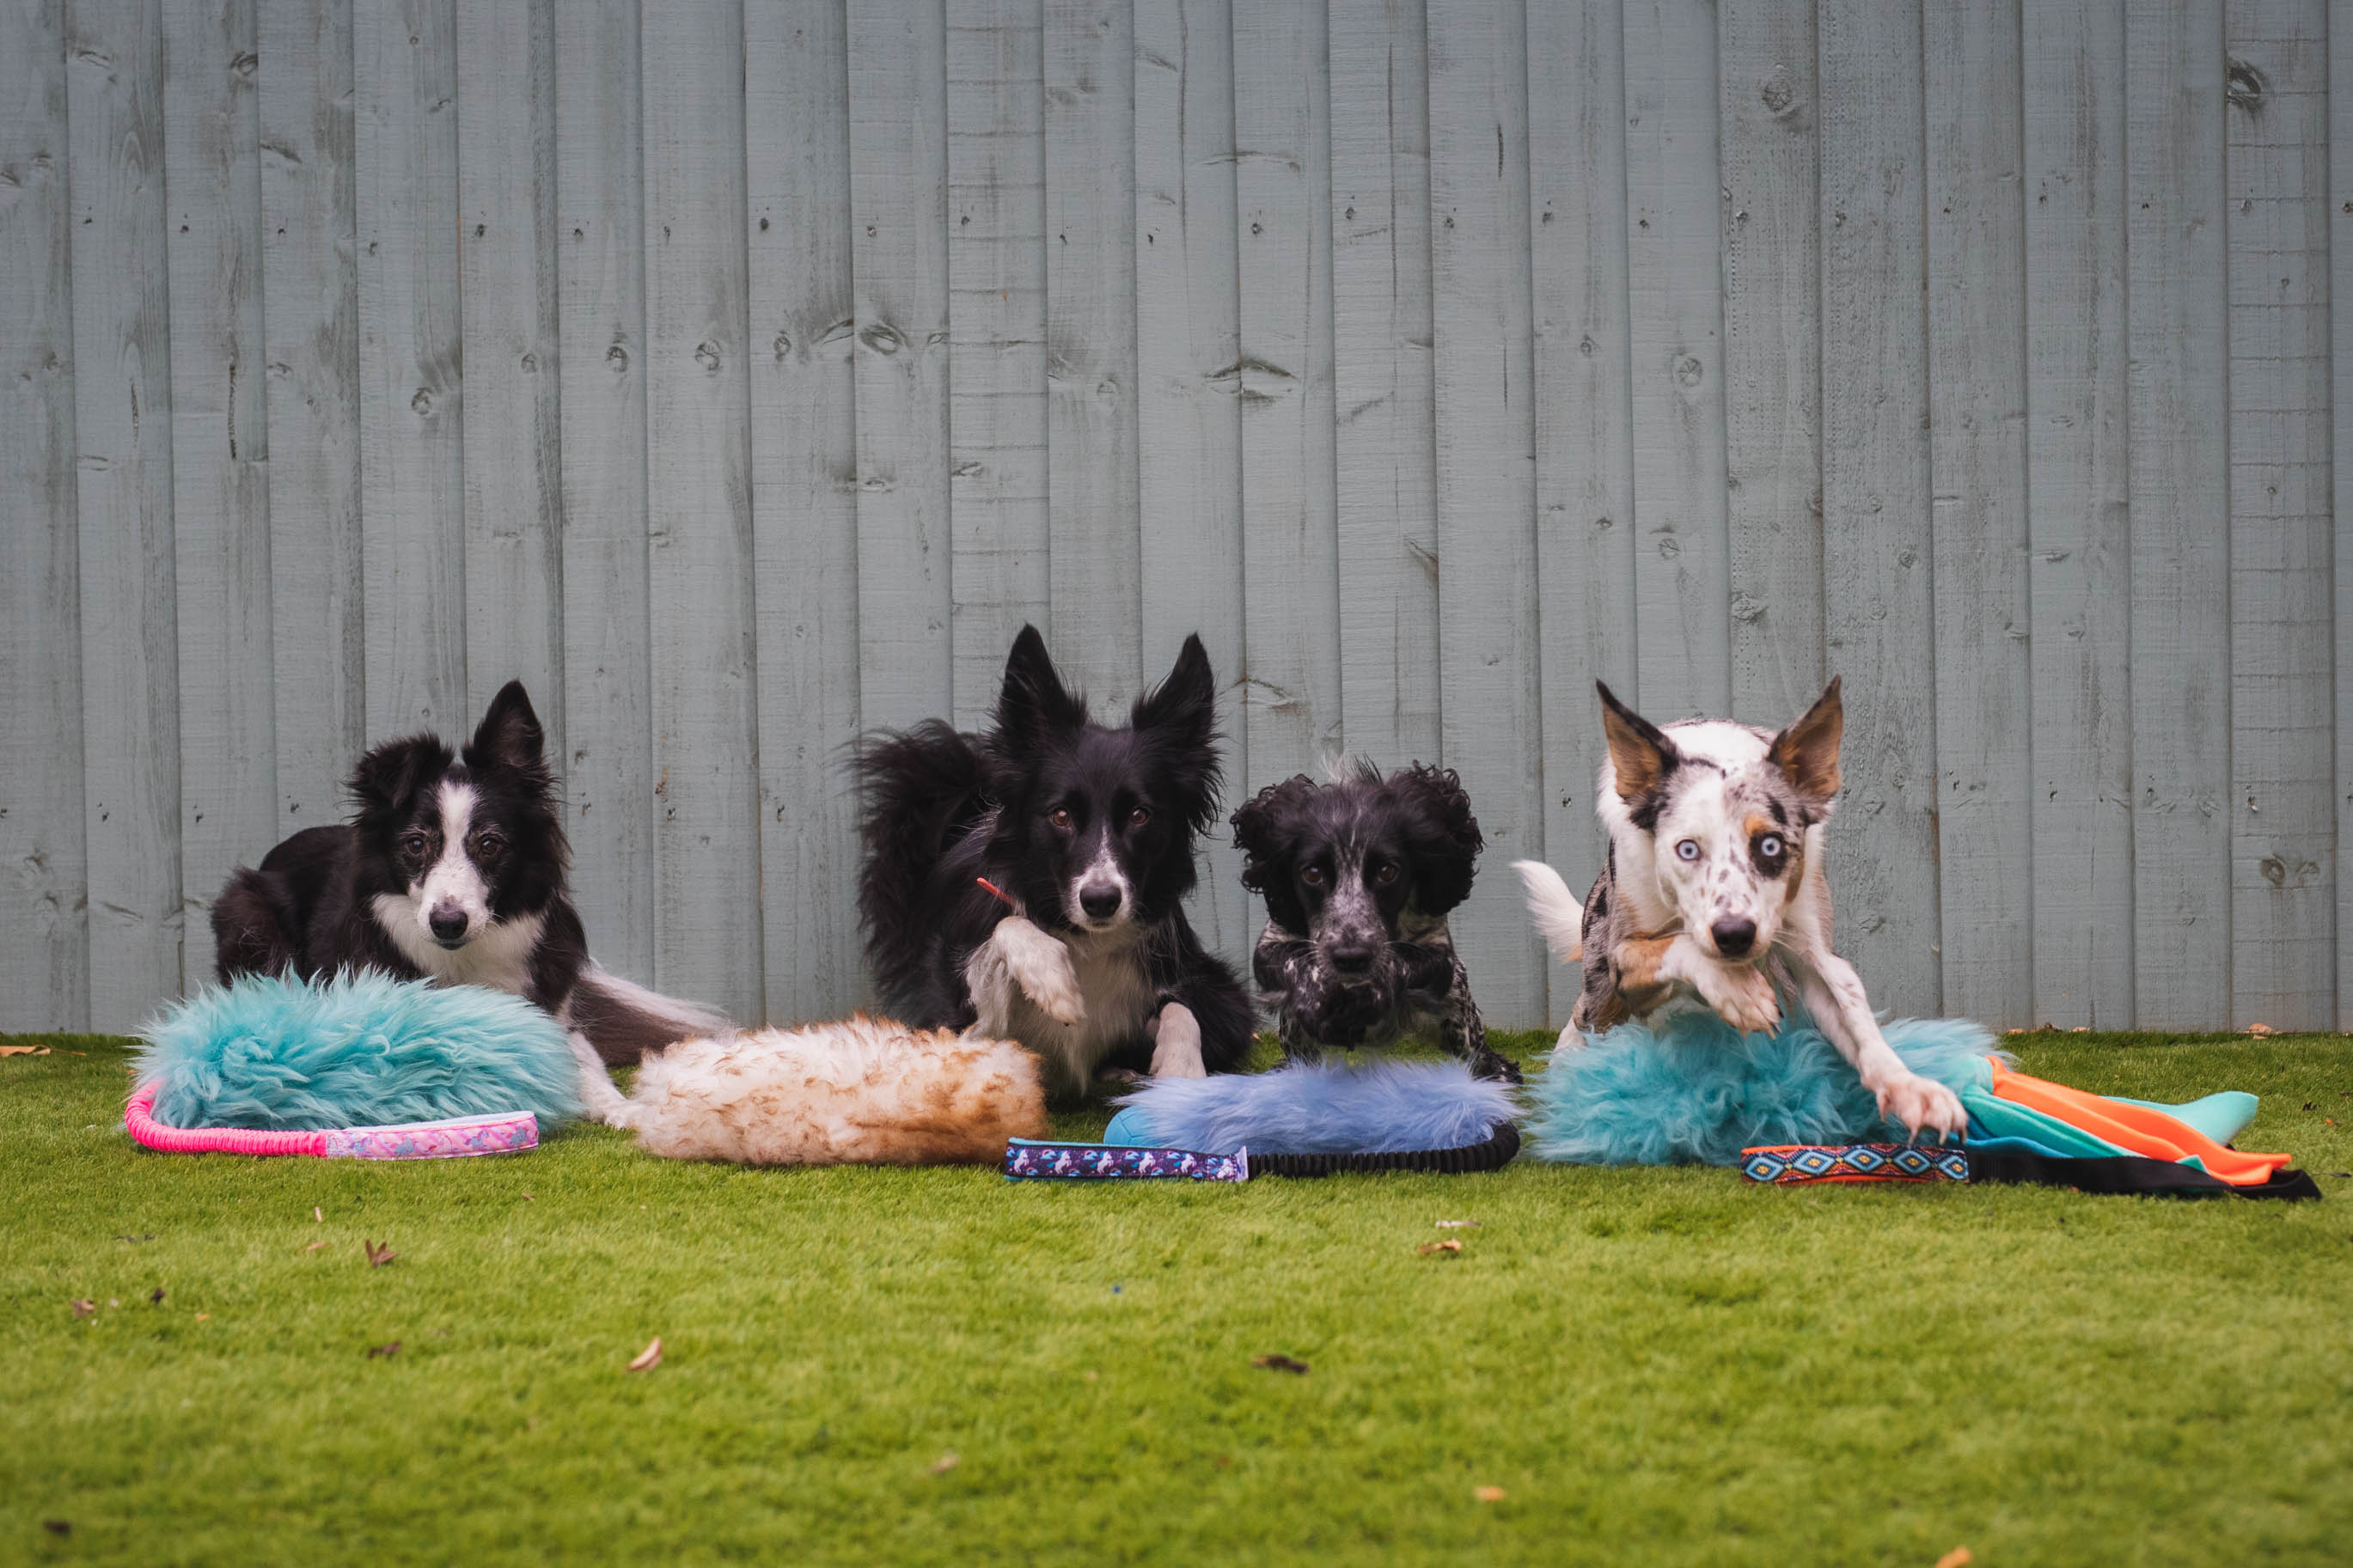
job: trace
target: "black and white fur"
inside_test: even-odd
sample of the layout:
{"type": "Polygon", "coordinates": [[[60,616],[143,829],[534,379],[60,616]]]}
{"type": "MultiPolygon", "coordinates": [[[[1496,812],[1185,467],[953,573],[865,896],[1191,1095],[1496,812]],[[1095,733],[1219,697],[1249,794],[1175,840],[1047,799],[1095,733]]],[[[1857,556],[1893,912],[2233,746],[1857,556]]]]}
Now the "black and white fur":
{"type": "Polygon", "coordinates": [[[1487,1047],[1482,1023],[1445,917],[1469,895],[1483,840],[1457,774],[1419,763],[1385,777],[1365,762],[1329,784],[1302,775],[1268,786],[1232,816],[1236,845],[1246,856],[1242,882],[1265,900],[1269,918],[1253,954],[1253,972],[1264,1001],[1278,1011],[1280,1042],[1291,1060],[1317,1060],[1324,1047],[1385,1044],[1434,1024],[1443,1047],[1470,1063],[1478,1076],[1519,1080],[1517,1068],[1487,1047]]]}
{"type": "Polygon", "coordinates": [[[1085,702],[1064,687],[1035,627],[1025,627],[1011,648],[991,731],[974,736],[935,721],[870,741],[858,759],[864,805],[860,902],[870,958],[884,1005],[909,1024],[1017,1039],[1039,1056],[1057,1093],[1082,1092],[1103,1068],[1193,1077],[1238,1068],[1252,1043],[1255,1016],[1237,977],[1199,944],[1180,907],[1197,879],[1194,841],[1214,815],[1219,773],[1211,667],[1198,637],[1188,637],[1166,679],[1134,702],[1126,729],[1092,722],[1085,702]]]}
{"type": "Polygon", "coordinates": [[[1739,1030],[1770,1030],[1778,1024],[1781,994],[1793,994],[1875,1096],[1881,1111],[1915,1131],[1957,1137],[1965,1128],[1965,1111],[1950,1089],[1909,1070],[1883,1039],[1860,978],[1831,948],[1831,902],[1822,866],[1826,826],[1839,791],[1842,711],[1840,680],[1834,679],[1808,712],[1778,733],[1727,721],[1696,720],[1656,727],[1599,687],[1609,753],[1597,785],[1598,810],[1610,835],[1609,859],[1581,910],[1558,875],[1537,861],[1517,862],[1537,924],[1562,963],[1584,962],[1584,984],[1561,1046],[1573,1047],[1583,1033],[1685,1005],[1704,1005],[1739,1030]]]}
{"type": "Polygon", "coordinates": [[[732,1026],[708,1010],[656,994],[607,973],[589,958],[581,921],[568,896],[568,851],[555,782],[545,762],[543,733],[522,683],[511,682],[494,697],[471,741],[459,751],[426,733],[376,746],[361,759],[349,784],[358,809],[352,823],[307,828],[275,847],[256,868],[236,870],[212,908],[219,981],[248,973],[319,977],[360,968],[447,984],[475,984],[522,996],[553,1015],[567,1028],[586,1072],[630,1062],[679,1038],[723,1031],[732,1026]]]}

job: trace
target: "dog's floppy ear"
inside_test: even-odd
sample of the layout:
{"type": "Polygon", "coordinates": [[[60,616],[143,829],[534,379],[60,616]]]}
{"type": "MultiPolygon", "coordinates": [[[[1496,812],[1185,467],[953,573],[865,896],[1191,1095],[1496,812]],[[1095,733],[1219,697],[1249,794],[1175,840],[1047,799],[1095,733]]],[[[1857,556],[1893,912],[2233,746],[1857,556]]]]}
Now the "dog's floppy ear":
{"type": "Polygon", "coordinates": [[[453,758],[449,747],[434,736],[420,735],[380,745],[362,756],[349,782],[349,790],[364,816],[396,813],[406,805],[427,781],[446,771],[453,758]]]}
{"type": "Polygon", "coordinates": [[[995,715],[996,727],[1005,738],[1018,742],[1035,742],[1050,734],[1082,728],[1087,721],[1086,704],[1068,691],[1048,655],[1042,636],[1034,626],[1025,625],[1009,652],[995,715]]]}
{"type": "Polygon", "coordinates": [[[480,771],[503,769],[532,780],[544,775],[544,732],[521,680],[511,680],[494,696],[463,756],[470,769],[480,771]]]}
{"type": "Polygon", "coordinates": [[[1678,751],[1662,730],[1620,702],[1605,683],[1596,682],[1603,707],[1605,729],[1618,795],[1629,804],[1651,795],[1681,760],[1678,751]]]}
{"type": "Polygon", "coordinates": [[[1804,714],[1775,736],[1768,750],[1768,759],[1811,805],[1825,805],[1838,795],[1842,783],[1840,758],[1842,737],[1841,678],[1834,677],[1820,698],[1804,714]]]}
{"type": "Polygon", "coordinates": [[[1294,868],[1303,813],[1319,786],[1303,773],[1265,787],[1231,815],[1235,846],[1245,854],[1242,884],[1264,899],[1271,920],[1288,931],[1303,934],[1307,921],[1294,887],[1294,868]]]}
{"type": "Polygon", "coordinates": [[[1414,904],[1423,914],[1443,915],[1468,898],[1484,840],[1456,772],[1418,763],[1391,776],[1390,784],[1411,806],[1413,815],[1414,904]]]}

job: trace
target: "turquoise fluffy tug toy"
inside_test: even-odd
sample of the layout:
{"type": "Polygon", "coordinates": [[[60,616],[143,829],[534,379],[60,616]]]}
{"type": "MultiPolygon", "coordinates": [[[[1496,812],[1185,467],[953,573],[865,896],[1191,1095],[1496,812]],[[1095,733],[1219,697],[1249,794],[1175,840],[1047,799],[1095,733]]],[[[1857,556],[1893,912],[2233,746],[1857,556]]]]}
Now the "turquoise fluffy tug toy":
{"type": "Polygon", "coordinates": [[[164,1152],[421,1158],[515,1152],[536,1146],[538,1125],[580,1115],[579,1072],[561,1027],[546,1013],[516,996],[475,986],[446,987],[361,972],[320,982],[251,976],[196,994],[166,1009],[144,1029],[125,1124],[142,1145],[164,1152]]]}

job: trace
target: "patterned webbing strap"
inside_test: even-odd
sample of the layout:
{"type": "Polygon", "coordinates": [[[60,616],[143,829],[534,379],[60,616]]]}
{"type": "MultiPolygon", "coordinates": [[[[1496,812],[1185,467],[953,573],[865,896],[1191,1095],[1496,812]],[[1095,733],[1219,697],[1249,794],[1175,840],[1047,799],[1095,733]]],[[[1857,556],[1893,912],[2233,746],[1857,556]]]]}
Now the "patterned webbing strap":
{"type": "Polygon", "coordinates": [[[252,1155],[287,1155],[375,1160],[449,1158],[529,1151],[538,1146],[536,1117],[529,1111],[496,1113],[438,1121],[315,1131],[281,1131],[233,1128],[174,1129],[156,1121],[152,1113],[158,1088],[152,1083],[142,1086],[125,1107],[125,1129],[144,1147],[163,1152],[222,1152],[252,1155]]]}
{"type": "Polygon", "coordinates": [[[1008,1141],[1004,1173],[1009,1180],[1046,1180],[1187,1179],[1203,1181],[1244,1182],[1250,1178],[1247,1149],[1227,1155],[1171,1149],[1133,1147],[1015,1139],[1008,1141]]]}
{"type": "Polygon", "coordinates": [[[1784,1145],[1744,1149],[1740,1167],[1750,1181],[1777,1184],[1879,1182],[1920,1183],[1945,1181],[1966,1182],[1969,1179],[1968,1153],[1959,1146],[1927,1147],[1886,1142],[1838,1145],[1784,1145]]]}

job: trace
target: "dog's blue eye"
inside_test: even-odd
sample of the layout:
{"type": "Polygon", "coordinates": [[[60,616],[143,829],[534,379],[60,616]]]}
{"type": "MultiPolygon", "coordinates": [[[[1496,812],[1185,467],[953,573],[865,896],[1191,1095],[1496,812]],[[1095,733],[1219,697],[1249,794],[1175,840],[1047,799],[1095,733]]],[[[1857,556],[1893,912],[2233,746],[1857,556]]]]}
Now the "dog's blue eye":
{"type": "Polygon", "coordinates": [[[1780,858],[1784,850],[1783,842],[1777,835],[1767,835],[1758,841],[1757,848],[1758,853],[1768,859],[1780,858]]]}
{"type": "Polygon", "coordinates": [[[1696,841],[1692,839],[1684,839],[1676,844],[1676,852],[1680,858],[1687,862],[1697,860],[1700,857],[1700,847],[1696,841]]]}

